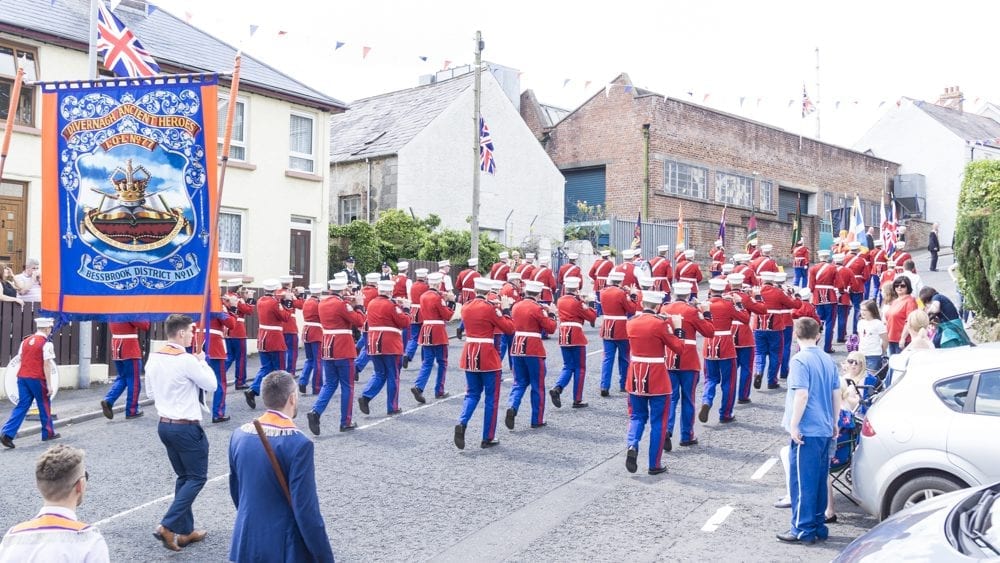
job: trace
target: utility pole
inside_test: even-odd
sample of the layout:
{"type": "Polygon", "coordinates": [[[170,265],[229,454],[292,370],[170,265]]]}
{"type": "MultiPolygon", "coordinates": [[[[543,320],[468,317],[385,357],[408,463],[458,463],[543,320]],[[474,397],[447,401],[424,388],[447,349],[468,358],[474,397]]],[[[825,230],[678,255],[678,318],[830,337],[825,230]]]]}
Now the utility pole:
{"type": "Polygon", "coordinates": [[[820,67],[819,58],[819,49],[817,45],[815,49],[816,63],[816,98],[817,102],[816,107],[816,139],[821,140],[820,116],[821,112],[820,95],[820,86],[819,71],[820,67]]]}
{"type": "Polygon", "coordinates": [[[476,31],[475,48],[474,114],[473,118],[474,126],[474,141],[473,150],[474,160],[471,226],[471,258],[478,258],[479,246],[479,218],[480,196],[480,152],[481,132],[480,128],[481,110],[481,81],[482,51],[484,47],[481,31],[476,31]]]}
{"type": "MultiPolygon", "coordinates": [[[[85,389],[90,388],[90,373],[92,349],[92,341],[93,323],[89,321],[81,321],[78,343],[78,388],[85,389]]],[[[99,75],[97,64],[97,46],[98,0],[90,0],[90,26],[88,34],[89,40],[87,76],[92,79],[97,79],[99,75]]]]}

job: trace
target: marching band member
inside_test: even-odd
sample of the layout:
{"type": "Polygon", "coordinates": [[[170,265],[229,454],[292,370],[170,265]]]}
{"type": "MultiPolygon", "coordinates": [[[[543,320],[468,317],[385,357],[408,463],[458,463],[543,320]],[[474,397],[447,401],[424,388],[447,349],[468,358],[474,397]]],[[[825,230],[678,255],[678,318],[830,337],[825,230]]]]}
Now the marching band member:
{"type": "Polygon", "coordinates": [[[746,252],[748,256],[748,261],[753,261],[758,259],[762,254],[761,249],[757,245],[749,242],[746,246],[746,252]]]}
{"type": "Polygon", "coordinates": [[[709,253],[710,261],[710,273],[711,277],[719,277],[722,273],[722,267],[726,260],[723,240],[719,239],[714,242],[714,249],[709,253]]]}
{"type": "Polygon", "coordinates": [[[849,253],[845,258],[845,268],[849,269],[853,274],[853,278],[850,286],[849,295],[852,311],[852,334],[857,334],[857,324],[860,311],[860,304],[864,297],[866,281],[870,278],[870,266],[865,256],[860,253],[860,242],[856,241],[851,241],[848,243],[849,253]]]}
{"type": "MultiPolygon", "coordinates": [[[[498,294],[510,299],[511,303],[518,303],[522,298],[522,283],[521,274],[517,272],[510,272],[507,277],[507,281],[501,285],[498,294]]],[[[513,373],[513,358],[508,356],[511,344],[513,340],[513,334],[502,333],[500,337],[500,350],[499,350],[501,362],[508,357],[508,366],[513,373]]]]}
{"type": "Polygon", "coordinates": [[[588,275],[592,282],[597,301],[597,315],[602,317],[601,292],[607,284],[607,277],[614,268],[614,263],[610,258],[610,250],[601,250],[599,254],[600,258],[596,260],[592,265],[588,275]]]}
{"type": "Polygon", "coordinates": [[[728,423],[735,420],[733,410],[735,406],[737,381],[736,360],[736,350],[732,330],[734,322],[749,323],[749,314],[742,306],[742,300],[738,296],[724,295],[729,286],[728,280],[714,279],[709,282],[710,295],[707,310],[702,315],[713,325],[713,336],[704,338],[703,349],[706,377],[699,418],[702,423],[707,422],[710,409],[714,401],[716,386],[721,386],[722,399],[719,410],[719,423],[728,423]],[[736,302],[740,302],[740,308],[736,307],[736,302]]]}
{"type": "Polygon", "coordinates": [[[368,339],[367,348],[373,364],[374,373],[358,400],[359,408],[363,414],[370,414],[369,405],[372,398],[379,394],[383,386],[387,386],[387,415],[393,415],[402,412],[398,403],[399,387],[400,359],[403,354],[402,331],[410,322],[411,318],[409,313],[410,303],[404,300],[400,305],[390,299],[396,283],[382,280],[378,284],[378,296],[371,301],[367,309],[368,339]]]}
{"type": "Polygon", "coordinates": [[[281,282],[277,279],[267,279],[262,282],[262,286],[265,293],[257,302],[258,324],[258,337],[257,344],[261,365],[250,388],[245,390],[244,395],[247,403],[252,409],[256,409],[256,398],[260,393],[260,386],[265,376],[273,371],[283,370],[285,361],[286,341],[283,335],[283,326],[291,315],[290,311],[279,303],[276,293],[281,287],[281,282]]]}
{"type": "Polygon", "coordinates": [[[411,304],[409,311],[411,319],[409,326],[409,338],[406,343],[404,354],[402,360],[402,367],[407,368],[409,363],[415,355],[418,343],[422,319],[420,312],[420,296],[430,288],[427,282],[428,273],[427,269],[420,268],[415,270],[416,281],[411,286],[408,297],[411,304]]]}
{"type": "Polygon", "coordinates": [[[865,299],[874,298],[879,294],[881,282],[881,275],[885,272],[887,265],[887,256],[883,246],[884,244],[881,238],[874,239],[875,250],[871,255],[872,262],[870,272],[870,278],[866,288],[865,299]]]}
{"type": "Polygon", "coordinates": [[[108,420],[113,419],[114,414],[113,405],[123,392],[127,392],[125,412],[126,419],[138,418],[143,415],[139,408],[139,396],[141,387],[142,361],[142,351],[139,344],[139,331],[149,331],[150,327],[149,321],[132,321],[107,323],[112,336],[111,345],[111,352],[117,374],[115,381],[100,404],[104,415],[108,420]]]}
{"type": "Polygon", "coordinates": [[[208,338],[204,338],[204,329],[196,328],[192,343],[192,351],[196,353],[204,351],[205,355],[205,360],[216,377],[217,386],[213,396],[212,411],[212,423],[219,423],[226,422],[231,419],[226,413],[226,398],[227,386],[225,364],[227,353],[225,342],[225,335],[237,325],[236,317],[227,311],[223,311],[221,315],[217,312],[213,314],[209,323],[208,338]]]}
{"type": "Polygon", "coordinates": [[[564,292],[557,302],[559,325],[559,344],[563,360],[563,367],[557,384],[549,392],[554,406],[561,409],[561,393],[573,378],[573,408],[582,408],[589,405],[583,401],[583,393],[586,370],[586,346],[588,342],[583,330],[583,322],[589,322],[593,327],[597,317],[596,311],[580,297],[581,278],[568,276],[563,283],[564,292]]]}
{"type": "Polygon", "coordinates": [[[438,399],[447,397],[445,390],[446,375],[448,364],[448,335],[446,331],[446,323],[454,316],[455,296],[450,292],[442,292],[437,289],[440,285],[443,275],[439,272],[429,274],[428,281],[431,288],[422,294],[420,300],[420,308],[422,320],[420,337],[422,363],[419,373],[411,390],[417,402],[422,404],[426,402],[423,392],[436,361],[438,366],[434,396],[438,399]]]}
{"type": "Polygon", "coordinates": [[[760,389],[766,361],[767,367],[767,389],[780,389],[778,378],[782,352],[784,323],[781,310],[789,309],[793,310],[798,308],[798,298],[791,298],[782,290],[774,285],[774,272],[764,271],[760,273],[763,284],[755,294],[755,300],[766,305],[766,313],[756,313],[750,318],[754,328],[755,344],[754,389],[760,389]]]}
{"type": "Polygon", "coordinates": [[[661,245],[657,247],[657,255],[650,260],[651,276],[653,280],[652,290],[669,293],[673,274],[671,261],[667,257],[669,250],[669,245],[661,245]]]}
{"type": "Polygon", "coordinates": [[[850,291],[854,281],[854,275],[852,271],[844,266],[845,254],[838,253],[833,255],[833,260],[837,273],[837,281],[836,285],[838,292],[838,301],[836,309],[837,329],[837,339],[838,343],[842,343],[846,342],[847,321],[848,313],[851,307],[850,291]]]}
{"type": "Polygon", "coordinates": [[[801,288],[807,286],[808,282],[808,273],[810,258],[810,249],[805,245],[804,241],[801,237],[796,243],[792,251],[793,259],[793,265],[795,273],[794,285],[801,288]]]}
{"type": "Polygon", "coordinates": [[[55,432],[51,411],[50,402],[54,390],[49,389],[49,381],[52,375],[53,361],[56,357],[53,344],[49,339],[55,319],[44,317],[35,318],[36,332],[22,341],[19,348],[21,363],[17,376],[18,402],[11,412],[10,416],[0,432],[0,444],[7,448],[15,448],[13,441],[33,401],[36,405],[41,423],[41,438],[42,442],[60,438],[60,434],[55,432]]]}
{"type": "Polygon", "coordinates": [[[696,300],[699,292],[699,285],[703,280],[703,276],[699,265],[694,260],[696,254],[694,249],[689,249],[684,252],[683,259],[678,261],[675,270],[675,277],[677,282],[685,282],[691,285],[690,298],[696,300]]]}
{"type": "Polygon", "coordinates": [[[808,317],[819,323],[822,322],[814,306],[811,302],[812,298],[812,294],[807,286],[806,288],[800,288],[799,295],[802,302],[799,308],[793,314],[793,319],[808,317]]]}
{"type": "MultiPolygon", "coordinates": [[[[469,301],[475,297],[474,286],[475,279],[479,278],[480,274],[477,269],[479,261],[478,258],[470,258],[467,262],[468,267],[459,273],[457,279],[457,288],[459,291],[457,298],[458,304],[463,304],[469,301]]],[[[457,339],[462,339],[464,332],[464,325],[460,320],[456,333],[457,339]]]]}
{"type": "Polygon", "coordinates": [[[539,299],[539,303],[546,305],[553,303],[556,289],[556,282],[555,277],[550,266],[550,259],[546,257],[539,258],[539,264],[534,273],[532,280],[543,284],[542,290],[539,299]]]}
{"type": "MultiPolygon", "coordinates": [[[[779,379],[787,379],[789,371],[789,362],[791,355],[791,346],[793,335],[793,314],[796,308],[786,308],[781,310],[781,317],[783,326],[782,335],[782,353],[780,358],[779,379]]],[[[784,290],[789,296],[797,298],[798,292],[791,287],[785,285],[787,281],[787,273],[780,271],[773,273],[773,276],[776,286],[784,290]]]]}
{"type": "Polygon", "coordinates": [[[575,252],[569,252],[567,255],[568,262],[560,267],[557,278],[557,280],[559,295],[563,295],[565,290],[564,286],[566,277],[571,277],[582,278],[582,271],[576,262],[580,256],[575,252]]]}
{"type": "Polygon", "coordinates": [[[297,369],[298,349],[299,339],[298,335],[299,331],[295,310],[301,310],[305,301],[291,285],[294,281],[293,276],[287,275],[278,278],[284,287],[274,294],[284,308],[290,312],[289,318],[282,324],[284,338],[286,346],[284,363],[282,368],[295,376],[297,369]]]}
{"type": "Polygon", "coordinates": [[[540,282],[529,281],[524,284],[524,299],[512,306],[511,317],[515,330],[510,351],[513,362],[514,383],[510,394],[505,420],[507,428],[513,430],[516,416],[526,390],[530,387],[531,419],[531,428],[539,428],[546,425],[544,418],[545,397],[546,353],[541,338],[543,333],[551,333],[556,331],[555,315],[558,309],[553,305],[543,306],[537,301],[544,287],[540,282]]]}
{"type": "Polygon", "coordinates": [[[491,266],[490,275],[490,279],[495,280],[506,281],[508,275],[511,271],[509,252],[503,251],[498,254],[498,261],[491,266]]]}
{"type": "Polygon", "coordinates": [[[906,261],[912,260],[911,254],[905,250],[906,242],[902,240],[895,243],[895,249],[891,258],[895,261],[897,273],[902,273],[906,261]]]}
{"type": "Polygon", "coordinates": [[[623,290],[620,286],[625,277],[624,271],[613,271],[608,274],[608,285],[602,291],[599,299],[604,313],[599,337],[603,339],[603,356],[600,389],[601,397],[609,397],[612,371],[617,353],[619,373],[619,389],[625,391],[625,380],[628,369],[629,341],[626,329],[626,321],[638,311],[638,304],[632,295],[623,290]]]}
{"type": "Polygon", "coordinates": [[[635,255],[635,251],[631,249],[624,249],[622,252],[622,263],[614,267],[613,271],[624,273],[624,278],[621,284],[622,288],[634,288],[638,287],[636,269],[633,260],[635,255]]]}
{"type": "MultiPolygon", "coordinates": [[[[362,327],[355,327],[351,330],[360,330],[360,337],[355,345],[357,355],[354,361],[354,370],[355,382],[360,379],[359,375],[369,363],[371,361],[368,354],[367,345],[368,334],[367,327],[363,322],[362,327]]],[[[378,282],[383,281],[379,276],[372,274],[365,275],[365,285],[361,287],[362,307],[367,308],[368,304],[378,295],[378,282]]],[[[398,286],[397,280],[392,280],[394,285],[393,298],[395,299],[396,290],[398,286]]],[[[409,341],[406,338],[409,334],[404,330],[404,344],[409,341]]],[[[341,273],[336,273],[334,279],[339,279],[341,273]]]]}
{"type": "Polygon", "coordinates": [[[240,291],[240,287],[243,283],[242,278],[234,278],[229,280],[230,292],[225,295],[224,300],[227,309],[236,319],[236,325],[227,333],[226,344],[227,351],[226,372],[234,363],[236,367],[234,375],[235,390],[247,390],[246,379],[247,343],[246,318],[254,313],[254,306],[241,296],[245,293],[240,291]]]}
{"type": "Polygon", "coordinates": [[[303,325],[302,340],[304,344],[306,359],[303,367],[303,371],[298,383],[299,392],[305,394],[311,378],[313,395],[318,395],[321,389],[323,381],[322,368],[323,366],[320,351],[322,340],[322,326],[320,321],[318,308],[320,301],[320,297],[324,288],[324,284],[310,284],[308,288],[309,295],[305,300],[303,306],[303,325]]]}
{"type": "Polygon", "coordinates": [[[675,263],[681,261],[682,258],[684,258],[686,250],[684,243],[679,243],[675,245],[675,250],[674,261],[675,263]]]}
{"type": "Polygon", "coordinates": [[[440,291],[444,293],[453,292],[454,288],[453,282],[450,275],[450,271],[451,265],[450,260],[445,259],[438,262],[438,271],[442,276],[439,288],[431,283],[431,287],[435,287],[440,291]]]}
{"type": "Polygon", "coordinates": [[[752,287],[756,287],[760,285],[759,279],[749,264],[751,259],[751,255],[746,253],[735,254],[733,259],[735,263],[733,270],[733,274],[738,273],[744,276],[744,283],[752,287]]]}
{"type": "MultiPolygon", "coordinates": [[[[667,426],[668,436],[672,436],[676,416],[677,404],[681,403],[681,446],[690,446],[698,444],[694,431],[695,404],[698,381],[702,365],[697,346],[696,340],[698,332],[708,339],[714,335],[713,323],[702,316],[709,307],[708,303],[700,303],[692,302],[690,296],[694,289],[690,283],[679,281],[673,285],[673,301],[659,308],[659,314],[682,319],[681,327],[686,336],[682,340],[682,346],[679,350],[669,349],[666,354],[666,366],[668,370],[672,392],[669,403],[667,426]]],[[[669,451],[672,447],[669,437],[663,446],[669,451]]]]}
{"type": "MultiPolygon", "coordinates": [[[[353,331],[360,328],[365,322],[363,302],[364,296],[359,294],[351,298],[346,278],[335,278],[327,283],[331,294],[317,305],[323,338],[320,355],[323,363],[322,372],[324,376],[322,388],[313,407],[307,414],[308,425],[313,435],[319,435],[321,430],[321,418],[339,385],[341,395],[340,432],[354,430],[358,426],[353,420],[353,407],[355,379],[355,360],[358,353],[353,340],[353,331]]],[[[390,281],[381,283],[394,283],[390,281]]]]}
{"type": "Polygon", "coordinates": [[[534,262],[536,257],[535,253],[529,252],[525,254],[525,260],[515,268],[515,271],[521,274],[522,281],[532,280],[536,268],[534,262]]]}
{"type": "Polygon", "coordinates": [[[838,298],[837,286],[838,282],[837,269],[832,263],[832,258],[829,250],[818,250],[818,262],[810,268],[808,285],[816,305],[816,312],[820,319],[823,326],[825,343],[824,348],[825,353],[833,353],[832,345],[836,318],[836,309],[838,298]]]}
{"type": "Polygon", "coordinates": [[[764,272],[778,272],[777,262],[770,256],[774,246],[770,244],[765,244],[760,247],[760,255],[755,259],[751,260],[750,266],[758,277],[764,272]]]}
{"type": "MultiPolygon", "coordinates": [[[[734,319],[732,323],[733,338],[736,351],[736,361],[739,372],[738,379],[738,404],[746,404],[751,402],[750,396],[753,371],[753,361],[755,353],[755,341],[750,322],[734,319]]],[[[738,311],[761,314],[766,313],[766,306],[755,301],[749,293],[749,286],[744,285],[744,274],[735,272],[727,278],[730,287],[727,295],[733,298],[734,307],[738,311]]]]}

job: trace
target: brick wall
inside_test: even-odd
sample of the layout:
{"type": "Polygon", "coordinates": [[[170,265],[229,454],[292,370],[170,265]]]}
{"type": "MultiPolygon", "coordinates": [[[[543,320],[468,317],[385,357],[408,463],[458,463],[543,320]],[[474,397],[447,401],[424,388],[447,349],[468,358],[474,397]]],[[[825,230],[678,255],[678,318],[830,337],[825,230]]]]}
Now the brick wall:
{"type": "MultiPolygon", "coordinates": [[[[789,260],[792,224],[777,220],[779,186],[803,193],[804,235],[809,246],[816,249],[819,239],[819,216],[825,217],[823,192],[833,193],[835,206],[842,195],[856,193],[864,200],[879,201],[883,190],[887,189],[886,179],[898,173],[898,164],[809,139],[779,129],[694,104],[631,88],[627,75],[621,75],[607,92],[595,95],[550,131],[546,149],[560,170],[604,164],[606,171],[606,198],[608,214],[630,217],[642,208],[644,181],[644,157],[643,124],[650,124],[648,219],[675,221],[682,205],[689,246],[706,253],[716,238],[723,204],[715,201],[716,172],[748,177],[753,183],[753,204],[757,209],[759,241],[774,244],[776,258],[789,260]],[[665,161],[674,161],[706,170],[705,198],[677,196],[664,191],[665,161]],[[772,182],[773,211],[760,209],[759,189],[762,181],[772,182]]],[[[745,229],[751,207],[729,204],[727,214],[728,256],[745,242],[745,229]]]]}

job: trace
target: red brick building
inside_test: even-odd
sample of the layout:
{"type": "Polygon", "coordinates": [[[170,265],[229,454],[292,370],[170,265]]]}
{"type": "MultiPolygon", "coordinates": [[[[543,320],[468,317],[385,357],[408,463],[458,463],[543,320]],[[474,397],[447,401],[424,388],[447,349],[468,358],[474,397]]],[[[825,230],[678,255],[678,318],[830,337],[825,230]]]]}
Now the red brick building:
{"type": "Polygon", "coordinates": [[[633,87],[627,75],[622,74],[603,91],[564,116],[539,103],[530,90],[521,95],[521,115],[566,177],[567,223],[578,199],[605,205],[609,215],[632,218],[642,210],[644,220],[674,222],[682,205],[688,246],[699,250],[700,259],[716,239],[723,207],[727,206],[727,256],[746,242],[746,226],[752,210],[756,210],[760,244],[773,243],[777,256],[790,256],[792,219],[801,200],[804,238],[813,250],[819,245],[821,219],[827,219],[827,209],[849,206],[856,193],[861,199],[866,225],[878,225],[878,203],[900,165],[864,153],[810,139],[779,128],[633,87]]]}

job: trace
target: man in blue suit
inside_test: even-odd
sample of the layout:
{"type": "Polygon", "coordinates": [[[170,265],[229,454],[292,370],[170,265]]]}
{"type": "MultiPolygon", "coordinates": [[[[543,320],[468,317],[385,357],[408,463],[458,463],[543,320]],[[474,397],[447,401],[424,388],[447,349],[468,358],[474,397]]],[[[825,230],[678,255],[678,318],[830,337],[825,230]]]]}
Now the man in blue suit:
{"type": "Polygon", "coordinates": [[[292,419],[297,413],[297,381],[286,371],[275,371],[264,377],[260,394],[267,411],[259,419],[276,458],[291,497],[289,501],[253,424],[248,422],[232,433],[229,451],[230,477],[230,493],[237,510],[229,559],[236,562],[253,561],[270,561],[335,562],[319,505],[315,482],[314,445],[296,426],[292,419]]]}

